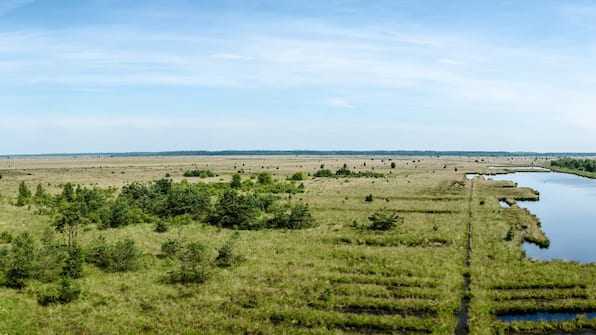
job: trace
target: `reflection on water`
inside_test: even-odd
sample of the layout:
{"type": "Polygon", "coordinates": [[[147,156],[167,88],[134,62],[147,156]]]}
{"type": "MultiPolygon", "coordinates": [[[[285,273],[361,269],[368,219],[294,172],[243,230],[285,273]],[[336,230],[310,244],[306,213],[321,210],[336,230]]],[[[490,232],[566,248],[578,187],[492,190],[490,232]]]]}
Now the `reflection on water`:
{"type": "Polygon", "coordinates": [[[529,187],[540,192],[540,200],[536,202],[517,202],[521,207],[525,207],[540,218],[543,230],[550,240],[550,248],[542,249],[532,244],[524,243],[523,247],[526,251],[526,255],[531,258],[546,260],[560,259],[585,263],[596,262],[596,210],[596,180],[569,174],[551,172],[547,173],[520,172],[512,174],[487,176],[495,180],[510,180],[516,182],[519,187],[529,187]]]}
{"type": "Polygon", "coordinates": [[[547,321],[561,321],[574,320],[580,315],[584,316],[588,319],[596,319],[596,312],[586,313],[545,313],[539,312],[531,314],[507,315],[503,315],[497,318],[501,321],[509,322],[518,321],[538,321],[542,320],[547,321]]]}
{"type": "Polygon", "coordinates": [[[494,169],[516,171],[525,171],[529,170],[536,171],[541,171],[543,172],[550,171],[549,169],[539,166],[489,166],[488,169],[494,169]]]}
{"type": "Polygon", "coordinates": [[[501,206],[501,207],[505,208],[509,208],[511,206],[505,201],[502,200],[500,201],[499,202],[501,206]]]}

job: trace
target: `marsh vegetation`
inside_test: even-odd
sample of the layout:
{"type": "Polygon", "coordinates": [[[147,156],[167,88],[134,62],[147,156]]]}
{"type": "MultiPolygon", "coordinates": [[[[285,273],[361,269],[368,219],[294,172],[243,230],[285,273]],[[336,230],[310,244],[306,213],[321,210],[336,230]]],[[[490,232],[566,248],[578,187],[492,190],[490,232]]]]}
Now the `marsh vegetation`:
{"type": "Polygon", "coordinates": [[[372,333],[453,334],[459,329],[471,334],[498,334],[595,331],[596,321],[589,316],[596,310],[596,265],[562,261],[537,261],[526,258],[520,244],[524,241],[547,244],[550,236],[544,235],[538,218],[517,202],[540,197],[535,191],[508,182],[478,178],[466,179],[466,172],[486,173],[489,166],[534,164],[536,160],[522,157],[467,158],[463,157],[188,157],[15,159],[0,161],[0,291],[0,333],[15,334],[141,333],[236,334],[368,334],[372,333]],[[572,320],[523,321],[506,319],[502,316],[541,313],[574,313],[572,320]]]}

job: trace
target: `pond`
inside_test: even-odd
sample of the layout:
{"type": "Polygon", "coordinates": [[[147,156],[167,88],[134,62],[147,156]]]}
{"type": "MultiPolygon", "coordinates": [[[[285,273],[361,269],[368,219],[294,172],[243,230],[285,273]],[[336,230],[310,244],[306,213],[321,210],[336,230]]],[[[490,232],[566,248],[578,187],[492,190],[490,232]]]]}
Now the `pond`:
{"type": "Polygon", "coordinates": [[[541,249],[534,244],[524,243],[523,247],[528,257],[543,260],[559,259],[584,263],[592,263],[596,261],[596,180],[563,173],[549,172],[519,172],[510,174],[485,176],[494,180],[510,180],[516,182],[519,187],[529,187],[540,192],[540,200],[535,202],[531,201],[518,202],[519,206],[524,207],[540,218],[543,230],[550,240],[550,245],[548,249],[541,249]]]}

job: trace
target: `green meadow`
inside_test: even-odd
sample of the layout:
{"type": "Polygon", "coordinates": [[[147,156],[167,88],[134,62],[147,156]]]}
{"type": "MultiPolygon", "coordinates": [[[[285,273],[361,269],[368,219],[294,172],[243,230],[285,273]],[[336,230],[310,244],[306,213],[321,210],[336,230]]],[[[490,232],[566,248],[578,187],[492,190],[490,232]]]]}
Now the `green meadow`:
{"type": "Polygon", "coordinates": [[[539,200],[536,191],[482,178],[466,179],[466,173],[488,173],[488,166],[526,166],[533,164],[548,166],[548,161],[525,157],[489,157],[273,156],[240,156],[234,157],[28,158],[0,159],[0,334],[542,334],[596,332],[596,320],[582,317],[562,322],[500,322],[498,315],[539,312],[596,312],[596,264],[556,261],[545,262],[527,259],[519,245],[524,241],[548,246],[548,237],[541,231],[539,218],[516,204],[520,200],[539,200]],[[173,192],[158,196],[125,198],[127,211],[122,220],[116,215],[117,203],[130,185],[145,185],[139,189],[155,189],[158,180],[168,180],[187,198],[196,195],[202,202],[177,201],[173,192]],[[94,189],[105,204],[92,209],[74,211],[64,185],[72,185],[74,197],[94,189]],[[45,201],[35,200],[37,185],[42,186],[45,201]],[[18,199],[23,183],[32,195],[18,199]],[[328,176],[314,177],[321,170],[332,171],[328,176]],[[504,209],[498,201],[505,201],[512,206],[504,209]],[[231,185],[235,177],[241,180],[237,187],[231,185]],[[234,213],[246,213],[246,217],[236,217],[234,213]],[[159,200],[170,201],[161,207],[159,200]]]}

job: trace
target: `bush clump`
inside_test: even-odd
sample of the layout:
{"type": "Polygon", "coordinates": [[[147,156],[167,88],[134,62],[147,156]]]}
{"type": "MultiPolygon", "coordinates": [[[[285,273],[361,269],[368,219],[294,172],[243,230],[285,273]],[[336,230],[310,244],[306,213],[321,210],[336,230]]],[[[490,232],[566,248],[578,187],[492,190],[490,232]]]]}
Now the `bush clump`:
{"type": "Polygon", "coordinates": [[[376,212],[368,218],[370,222],[368,229],[375,230],[381,230],[383,231],[390,230],[396,227],[399,217],[396,212],[392,213],[376,212]]]}
{"type": "Polygon", "coordinates": [[[163,257],[172,258],[177,255],[179,251],[183,248],[183,242],[178,239],[168,239],[161,244],[161,256],[163,257]]]}
{"type": "Polygon", "coordinates": [[[238,231],[230,237],[222,247],[218,249],[218,254],[215,260],[215,265],[222,268],[231,267],[236,265],[245,259],[243,256],[237,252],[236,243],[239,236],[238,231]]]}
{"type": "Polygon", "coordinates": [[[202,178],[215,177],[215,175],[212,171],[208,170],[187,170],[189,171],[185,171],[183,175],[185,177],[198,177],[202,178]]]}
{"type": "Polygon", "coordinates": [[[81,288],[79,284],[69,278],[62,278],[58,284],[52,284],[41,291],[37,293],[37,301],[39,305],[46,306],[50,304],[65,304],[75,300],[79,297],[81,292],[81,288]]]}
{"type": "Polygon", "coordinates": [[[213,263],[210,259],[206,246],[198,242],[190,242],[186,244],[176,252],[175,257],[177,263],[177,269],[169,272],[168,275],[168,281],[171,283],[204,283],[210,276],[212,271],[213,263]]]}
{"type": "Polygon", "coordinates": [[[7,268],[5,274],[5,285],[12,288],[20,289],[26,286],[26,280],[32,277],[36,268],[37,248],[36,244],[32,236],[29,232],[23,232],[16,237],[12,242],[12,247],[7,254],[7,268]]]}
{"type": "Polygon", "coordinates": [[[119,272],[132,271],[137,269],[140,265],[141,253],[136,246],[134,240],[128,238],[112,243],[108,243],[104,236],[99,236],[88,249],[85,258],[86,261],[106,270],[119,272]]]}
{"type": "Polygon", "coordinates": [[[299,171],[300,172],[296,172],[289,178],[292,180],[296,181],[300,181],[305,180],[305,176],[303,172],[299,171]]]}
{"type": "Polygon", "coordinates": [[[158,220],[155,226],[154,232],[163,233],[168,231],[169,230],[169,226],[167,222],[164,220],[158,220]]]}
{"type": "Polygon", "coordinates": [[[25,204],[29,204],[32,194],[30,190],[27,186],[23,180],[19,185],[18,195],[17,199],[16,206],[21,207],[27,205],[25,204]]]}
{"type": "Polygon", "coordinates": [[[316,223],[307,204],[298,203],[291,207],[289,212],[281,210],[276,213],[273,218],[270,219],[267,224],[268,228],[281,229],[303,229],[310,228],[316,226],[316,223]]]}
{"type": "Polygon", "coordinates": [[[334,174],[331,170],[322,168],[321,169],[316,172],[315,171],[314,177],[333,177],[334,175],[334,174]]]}

